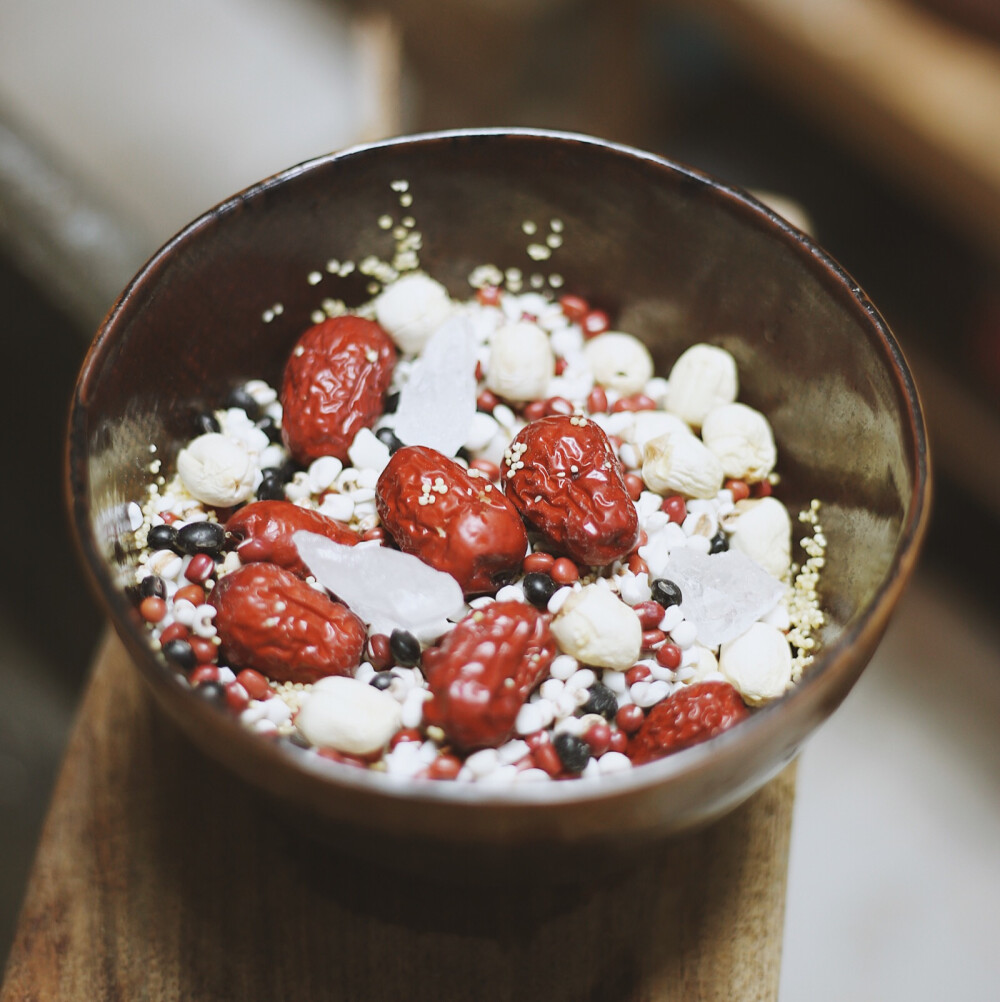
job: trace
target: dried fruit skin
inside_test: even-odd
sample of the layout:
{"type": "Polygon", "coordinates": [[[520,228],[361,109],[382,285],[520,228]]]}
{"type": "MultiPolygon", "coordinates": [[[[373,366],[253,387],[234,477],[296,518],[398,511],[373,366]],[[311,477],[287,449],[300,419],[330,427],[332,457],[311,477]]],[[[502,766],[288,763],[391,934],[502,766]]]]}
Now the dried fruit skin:
{"type": "Polygon", "coordinates": [[[484,476],[472,476],[456,463],[428,447],[410,446],[397,450],[380,476],[376,488],[376,506],[383,525],[402,551],[415,555],[431,567],[454,576],[466,594],[495,591],[504,578],[519,570],[528,544],[527,534],[516,509],[498,488],[484,476]]]}
{"type": "Polygon", "coordinates": [[[281,393],[283,440],[296,461],[305,464],[327,454],[346,462],[348,448],[361,427],[371,427],[382,412],[396,357],[396,350],[390,338],[376,322],[349,315],[328,319],[308,329],[298,341],[286,365],[281,393]]]}
{"type": "Polygon", "coordinates": [[[677,692],[652,708],[638,731],[629,742],[628,754],[634,765],[645,763],[713,737],[747,717],[749,713],[736,689],[727,682],[712,681],[693,684],[677,692]]]}
{"type": "Polygon", "coordinates": [[[553,415],[530,422],[513,440],[500,471],[507,496],[531,527],[539,531],[581,565],[605,565],[631,552],[639,536],[638,516],[625,485],[620,466],[607,436],[598,425],[580,416],[553,415]]]}
{"type": "Polygon", "coordinates": [[[433,697],[424,704],[424,720],[442,728],[450,742],[464,749],[499,746],[511,735],[519,710],[535,687],[547,676],[549,667],[556,653],[556,645],[549,629],[549,617],[520,601],[496,602],[464,619],[444,639],[439,647],[425,651],[423,665],[433,697]]]}
{"type": "Polygon", "coordinates": [[[293,533],[300,530],[321,534],[337,543],[354,546],[359,540],[358,534],[347,526],[316,511],[305,508],[288,501],[256,501],[238,510],[226,523],[225,531],[239,541],[237,552],[242,563],[265,562],[276,564],[303,578],[311,573],[301,559],[292,540],[293,533]]]}
{"type": "Polygon", "coordinates": [[[212,592],[209,601],[217,610],[215,625],[222,643],[222,653],[233,669],[252,668],[273,680],[308,683],[329,675],[350,675],[360,662],[366,638],[366,630],[361,620],[342,604],[334,602],[282,567],[268,563],[251,563],[223,577],[212,592]]]}

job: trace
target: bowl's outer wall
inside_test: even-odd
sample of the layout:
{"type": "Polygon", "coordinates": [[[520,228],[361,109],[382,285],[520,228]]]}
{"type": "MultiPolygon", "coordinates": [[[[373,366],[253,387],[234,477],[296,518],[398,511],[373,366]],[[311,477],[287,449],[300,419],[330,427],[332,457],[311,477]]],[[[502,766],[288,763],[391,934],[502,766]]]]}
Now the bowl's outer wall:
{"type": "Polygon", "coordinates": [[[504,848],[525,843],[623,841],[701,823],[742,800],[790,758],[805,735],[840,702],[871,655],[913,561],[926,515],[928,489],[924,429],[909,376],[894,343],[861,292],[808,242],[749,200],[686,170],[577,138],[463,133],[366,148],[298,167],[238,196],[192,225],[155,257],[114,307],[86,361],[70,425],[70,493],[81,546],[116,625],[160,700],[201,745],[258,784],[309,810],[368,831],[392,833],[401,827],[434,845],[467,840],[504,848]],[[392,235],[375,225],[383,213],[397,221],[409,212],[423,236],[421,265],[459,297],[469,295],[467,276],[480,263],[564,277],[564,288],[592,299],[648,343],[663,374],[682,349],[697,340],[723,345],[738,359],[742,400],[768,414],[778,440],[782,497],[793,511],[818,497],[829,547],[821,592],[831,620],[824,637],[830,653],[794,694],[713,743],[649,767],[594,796],[561,792],[550,801],[481,803],[474,812],[461,797],[405,791],[385,797],[367,775],[346,782],[289,766],[289,756],[194,700],[148,652],[137,615],[117,584],[132,557],[120,505],[142,498],[152,457],[167,466],[192,431],[192,416],[248,378],[263,377],[278,385],[285,358],[324,297],[344,298],[350,306],[368,298],[362,275],[342,279],[326,274],[326,262],[392,256],[392,235]],[[543,242],[555,219],[562,223],[563,246],[538,264],[525,253],[529,241],[543,242]],[[402,211],[390,183],[407,179],[414,204],[402,211]],[[269,324],[261,316],[279,302],[284,310],[269,324]],[[530,239],[521,227],[527,219],[539,228],[530,239]],[[314,270],[325,276],[318,286],[306,281],[314,270]]]}

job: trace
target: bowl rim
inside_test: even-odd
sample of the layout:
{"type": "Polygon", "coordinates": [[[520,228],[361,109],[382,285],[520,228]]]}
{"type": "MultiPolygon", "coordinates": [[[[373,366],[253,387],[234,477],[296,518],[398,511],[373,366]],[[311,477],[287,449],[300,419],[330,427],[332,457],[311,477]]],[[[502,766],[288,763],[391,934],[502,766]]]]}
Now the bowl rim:
{"type": "MultiPolygon", "coordinates": [[[[731,211],[766,222],[770,233],[807,257],[818,280],[837,288],[860,310],[878,342],[903,401],[912,435],[913,486],[888,569],[864,608],[846,623],[839,637],[823,649],[793,688],[733,728],[707,741],[622,773],[568,782],[491,787],[478,784],[425,782],[345,767],[285,743],[280,746],[255,735],[226,711],[216,710],[191,696],[192,719],[213,720],[234,742],[336,790],[342,787],[403,802],[479,807],[554,808],[571,803],[589,803],[634,794],[745,757],[777,713],[818,711],[826,718],[839,704],[865,666],[851,666],[848,652],[858,642],[874,648],[916,562],[929,519],[931,492],[930,460],[926,426],[917,388],[898,342],[874,304],[845,269],[809,237],[751,194],[703,171],[636,147],[576,132],[522,127],[457,128],[403,135],[355,145],[300,162],[256,182],[204,212],[166,241],[133,276],[101,323],[80,370],[70,408],[65,456],[66,494],[77,547],[93,587],[148,683],[184,690],[172,672],[156,660],[126,593],[116,585],[92,534],[88,511],[87,408],[93,380],[111,346],[116,326],[146,285],[155,285],[161,265],[206,228],[220,224],[229,213],[295,177],[385,149],[485,139],[554,141],[588,146],[648,165],[668,175],[682,175],[707,189],[731,211]]],[[[798,751],[802,738],[790,741],[787,755],[774,764],[773,775],[798,751]]]]}

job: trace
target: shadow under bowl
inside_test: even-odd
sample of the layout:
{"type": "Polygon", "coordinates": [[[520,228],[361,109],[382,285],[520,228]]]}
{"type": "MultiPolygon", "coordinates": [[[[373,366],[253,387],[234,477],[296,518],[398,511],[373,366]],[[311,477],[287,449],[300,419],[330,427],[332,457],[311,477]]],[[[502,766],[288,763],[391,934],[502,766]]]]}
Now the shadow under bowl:
{"type": "Polygon", "coordinates": [[[73,402],[68,441],[68,499],[84,560],[111,619],[159,704],[204,751],[271,796],[310,829],[355,853],[431,872],[456,872],[456,859],[479,876],[530,867],[552,875],[571,873],[596,858],[627,858],[638,846],[716,819],[748,797],[793,757],[804,739],[843,699],[874,652],[916,559],[928,516],[930,486],[925,428],[915,387],[898,346],[877,311],[852,279],[810,240],[744,193],[660,157],[581,136],[528,130],[474,130],[410,137],[351,149],[294,167],[235,196],[192,223],[148,262],[111,309],[85,361],[73,402]],[[316,760],[287,742],[260,738],[194,695],[148,646],[146,629],[126,591],[137,555],[126,506],[145,497],[153,452],[166,469],[193,432],[193,418],[251,377],[277,384],[290,349],[327,296],[355,305],[369,298],[364,275],[332,276],[326,263],[392,257],[394,236],[375,221],[410,214],[422,236],[421,267],[465,299],[472,269],[486,263],[532,275],[561,276],[563,289],[586,297],[647,343],[662,374],[690,343],[707,342],[725,347],[739,363],[740,400],[768,415],[779,447],[780,496],[793,514],[819,498],[828,547],[820,592],[827,619],[819,655],[795,689],[710,742],[606,779],[495,789],[451,783],[409,782],[316,760]],[[563,242],[546,261],[530,257],[527,245],[558,229],[563,242]],[[402,211],[392,182],[407,181],[413,205],[402,211]],[[536,237],[526,237],[523,222],[536,223],[536,237]]]}

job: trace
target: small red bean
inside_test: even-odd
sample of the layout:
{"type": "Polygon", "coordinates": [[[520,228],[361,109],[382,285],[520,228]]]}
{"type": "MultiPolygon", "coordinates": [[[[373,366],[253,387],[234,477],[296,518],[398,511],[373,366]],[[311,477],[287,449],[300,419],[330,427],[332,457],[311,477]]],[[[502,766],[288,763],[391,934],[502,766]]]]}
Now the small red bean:
{"type": "Polygon", "coordinates": [[[533,421],[545,416],[545,401],[537,400],[527,404],[524,409],[524,416],[527,421],[533,421]]]}
{"type": "Polygon", "coordinates": [[[590,413],[603,413],[608,411],[608,404],[607,395],[604,389],[599,386],[595,386],[588,395],[587,400],[587,408],[590,413]]]}
{"type": "Polygon", "coordinates": [[[193,687],[201,684],[218,681],[218,668],[213,664],[203,664],[195,667],[189,676],[189,681],[193,687]]]}
{"type": "Polygon", "coordinates": [[[548,743],[550,740],[548,733],[544,730],[539,730],[524,737],[525,742],[532,751],[536,750],[540,745],[548,743]]]}
{"type": "Polygon", "coordinates": [[[554,778],[559,775],[562,770],[562,763],[556,750],[550,741],[541,744],[531,753],[536,766],[544,771],[554,778]]]}
{"type": "Polygon", "coordinates": [[[566,585],[571,584],[579,580],[579,571],[575,563],[568,558],[563,557],[555,560],[549,572],[554,581],[562,585],[566,585]]]}
{"type": "Polygon", "coordinates": [[[630,572],[636,575],[647,574],[649,570],[646,561],[640,557],[637,553],[633,553],[629,558],[627,565],[630,572]]]}
{"type": "Polygon", "coordinates": [[[634,704],[629,704],[620,708],[616,714],[615,721],[620,731],[629,734],[633,733],[639,729],[645,718],[645,714],[641,707],[634,704]]]}
{"type": "Polygon", "coordinates": [[[625,487],[632,501],[638,501],[641,494],[645,486],[641,477],[632,473],[627,473],[624,478],[625,487]]]}
{"type": "Polygon", "coordinates": [[[236,682],[243,686],[250,698],[258,700],[263,700],[268,698],[272,695],[272,691],[265,676],[253,669],[243,669],[236,676],[236,682]]]}
{"type": "Polygon", "coordinates": [[[486,459],[474,459],[469,463],[469,468],[477,470],[487,476],[492,481],[498,481],[501,473],[498,465],[486,459]]]}
{"type": "Polygon", "coordinates": [[[203,664],[209,664],[213,663],[217,660],[219,647],[210,640],[205,638],[195,636],[188,639],[198,663],[203,664]]]}
{"type": "Polygon", "coordinates": [[[559,298],[559,304],[565,316],[572,322],[578,323],[582,322],[590,310],[589,303],[580,296],[571,294],[565,294],[559,298]]]}
{"type": "Polygon", "coordinates": [[[629,412],[635,412],[656,409],[656,404],[654,400],[645,394],[637,394],[630,396],[621,398],[615,402],[611,409],[612,413],[629,412]]]}
{"type": "Polygon", "coordinates": [[[191,584],[178,589],[174,597],[174,601],[183,600],[187,601],[196,606],[204,603],[205,599],[205,593],[204,588],[196,584],[191,584]]]}
{"type": "Polygon", "coordinates": [[[556,396],[548,399],[545,403],[545,411],[546,415],[558,415],[571,416],[574,412],[574,406],[567,398],[556,396]]]}
{"type": "Polygon", "coordinates": [[[484,372],[481,361],[477,361],[475,371],[475,378],[477,382],[481,381],[484,377],[484,372]]]}
{"type": "Polygon", "coordinates": [[[539,551],[529,554],[525,559],[523,563],[523,569],[525,573],[538,572],[548,572],[555,563],[555,559],[551,554],[539,551]]]}
{"type": "Polygon", "coordinates": [[[627,752],[628,742],[626,734],[620,730],[612,732],[608,750],[618,752],[623,754],[627,752]]]}
{"type": "Polygon", "coordinates": [[[234,680],[225,686],[225,696],[226,702],[230,709],[236,712],[240,712],[249,705],[250,698],[248,692],[242,684],[234,680]]]}
{"type": "Polygon", "coordinates": [[[368,639],[369,661],[376,670],[383,670],[394,663],[394,658],[391,651],[390,639],[388,635],[380,634],[372,634],[368,639]]]}
{"type": "Polygon", "coordinates": [[[625,676],[626,684],[630,687],[636,683],[642,681],[648,681],[651,677],[651,669],[646,665],[637,664],[627,671],[625,676]]]}
{"type": "Polygon", "coordinates": [[[387,536],[385,529],[381,526],[376,526],[367,530],[363,533],[362,538],[365,541],[370,541],[375,540],[384,541],[387,536]]]}
{"type": "Polygon", "coordinates": [[[682,523],[686,517],[686,504],[683,497],[676,495],[672,495],[665,498],[661,504],[660,509],[667,514],[671,522],[682,523]]]}
{"type": "Polygon", "coordinates": [[[215,570],[215,563],[212,557],[205,553],[199,553],[192,558],[184,573],[185,578],[194,583],[201,583],[207,580],[211,577],[215,570]]]}
{"type": "Polygon", "coordinates": [[[480,305],[487,306],[495,306],[499,305],[500,299],[500,288],[492,285],[487,285],[478,289],[476,293],[476,298],[480,305]]]}
{"type": "Polygon", "coordinates": [[[745,481],[734,479],[727,479],[724,484],[724,488],[730,491],[733,497],[733,501],[736,502],[748,498],[750,494],[750,487],[745,481]]]}
{"type": "Polygon", "coordinates": [[[178,521],[179,517],[171,512],[168,511],[161,513],[161,518],[165,524],[170,525],[178,521]]]}
{"type": "Polygon", "coordinates": [[[166,603],[163,599],[153,596],[143,599],[139,607],[140,614],[148,623],[157,623],[161,621],[165,618],[167,611],[167,607],[166,603]]]}
{"type": "Polygon", "coordinates": [[[554,369],[555,376],[562,375],[568,367],[568,362],[564,357],[560,356],[555,358],[554,369]]]}
{"type": "Polygon", "coordinates": [[[477,409],[490,414],[498,404],[499,400],[495,393],[487,389],[485,389],[479,393],[477,400],[477,409]]]}
{"type": "Polygon", "coordinates": [[[163,629],[159,638],[161,646],[165,645],[173,640],[189,640],[190,633],[188,627],[175,621],[163,629]]]}
{"type": "Polygon", "coordinates": [[[442,753],[429,765],[426,775],[429,780],[454,780],[457,776],[462,767],[462,762],[454,755],[442,753]]]}
{"type": "Polygon", "coordinates": [[[390,741],[390,748],[394,748],[399,744],[403,742],[410,742],[414,741],[423,742],[423,737],[419,730],[412,728],[403,728],[394,735],[390,741]]]}
{"type": "Polygon", "coordinates": [[[682,655],[680,647],[672,643],[666,643],[657,649],[656,654],[656,662],[663,667],[671,670],[675,670],[680,666],[682,655]]]}
{"type": "Polygon", "coordinates": [[[581,324],[585,338],[590,339],[606,331],[610,328],[610,320],[607,314],[603,310],[591,309],[583,319],[581,324]]]}
{"type": "Polygon", "coordinates": [[[637,604],[632,607],[639,618],[641,629],[645,631],[658,628],[660,622],[663,617],[664,609],[660,604],[652,600],[648,600],[637,604]]]}
{"type": "Polygon", "coordinates": [[[755,497],[761,498],[770,496],[772,493],[772,486],[770,482],[766,480],[763,480],[753,485],[753,493],[755,497]]]}
{"type": "Polygon", "coordinates": [[[640,530],[640,531],[635,544],[630,552],[634,553],[639,549],[648,544],[648,535],[645,529],[640,530]]]}
{"type": "Polygon", "coordinates": [[[666,635],[664,631],[656,629],[642,631],[642,650],[652,650],[656,648],[665,641],[666,635]]]}
{"type": "Polygon", "coordinates": [[[586,732],[583,736],[585,740],[590,747],[594,757],[599,757],[605,753],[610,747],[611,737],[612,732],[608,724],[604,723],[594,723],[586,732]]]}

